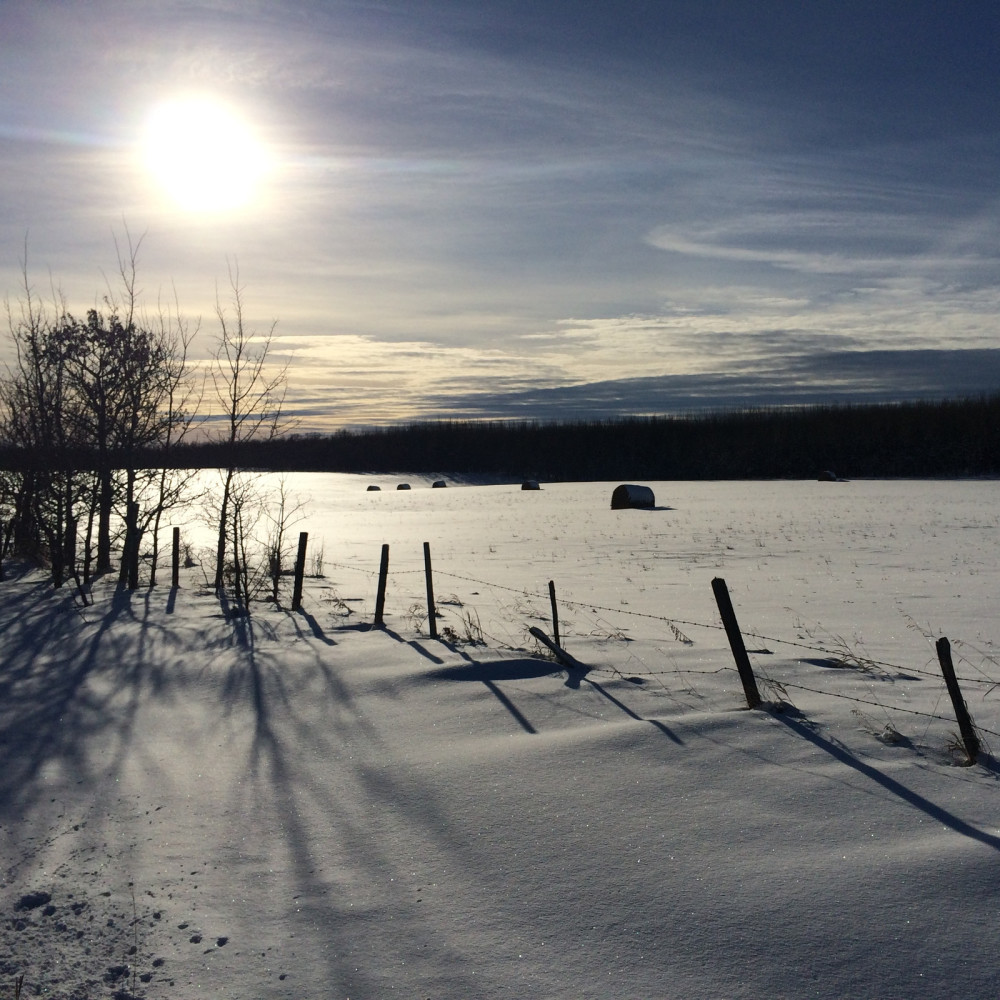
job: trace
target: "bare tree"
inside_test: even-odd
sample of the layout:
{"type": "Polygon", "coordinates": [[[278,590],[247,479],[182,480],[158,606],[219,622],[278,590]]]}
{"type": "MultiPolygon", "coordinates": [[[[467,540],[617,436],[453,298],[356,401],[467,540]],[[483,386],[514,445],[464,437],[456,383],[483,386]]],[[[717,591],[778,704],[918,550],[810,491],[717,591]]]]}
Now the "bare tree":
{"type": "MultiPolygon", "coordinates": [[[[160,525],[165,512],[191,500],[190,487],[197,473],[170,468],[170,453],[189,433],[203,396],[203,389],[196,381],[188,357],[189,348],[200,327],[200,321],[192,329],[182,317],[175,289],[172,309],[158,301],[154,319],[141,319],[141,325],[148,338],[149,356],[139,354],[132,375],[133,394],[128,409],[128,419],[118,446],[125,459],[125,512],[129,503],[142,498],[140,519],[134,530],[140,535],[148,531],[152,537],[149,586],[156,585],[160,525]],[[148,448],[150,443],[155,445],[160,462],[158,469],[139,470],[134,459],[148,448]]],[[[106,302],[116,315],[123,315],[130,328],[139,323],[140,295],[137,285],[137,256],[144,237],[135,240],[125,225],[126,248],[115,239],[118,293],[108,280],[106,302]]]]}
{"type": "Polygon", "coordinates": [[[29,284],[26,252],[22,262],[23,294],[16,309],[5,299],[9,333],[16,357],[0,387],[0,398],[4,407],[3,429],[6,440],[20,449],[23,467],[15,505],[15,533],[22,547],[32,555],[49,560],[52,582],[58,588],[75,569],[76,506],[81,494],[79,477],[73,474],[74,459],[78,457],[79,442],[74,436],[75,404],[67,378],[68,361],[73,351],[73,328],[54,293],[53,298],[61,317],[54,320],[29,284]]]}
{"type": "Polygon", "coordinates": [[[193,400],[186,357],[190,338],[183,321],[168,322],[161,310],[158,323],[149,323],[139,315],[135,265],[139,244],[129,237],[127,254],[117,253],[122,292],[107,291],[104,311],[90,309],[84,322],[74,318],[54,292],[55,312],[49,313],[34,295],[23,264],[23,294],[17,309],[7,303],[8,326],[16,357],[0,385],[4,430],[7,441],[19,451],[24,468],[18,507],[26,542],[29,528],[38,536],[38,554],[49,560],[56,585],[76,569],[77,530],[80,508],[88,511],[84,549],[84,578],[89,580],[96,525],[96,572],[110,571],[114,524],[124,518],[127,550],[136,557],[141,531],[177,498],[176,484],[168,485],[167,473],[148,470],[150,453],[167,449],[181,437],[191,421],[193,400]]]}
{"type": "Polygon", "coordinates": [[[162,517],[166,511],[181,505],[189,499],[189,485],[197,478],[197,474],[188,470],[176,470],[169,467],[169,454],[184,438],[189,431],[202,397],[190,377],[191,373],[187,361],[187,352],[193,335],[175,313],[176,318],[175,343],[176,349],[169,376],[166,413],[168,418],[163,427],[164,436],[161,442],[162,462],[157,474],[156,499],[150,524],[152,539],[152,556],[150,570],[150,586],[155,585],[159,550],[159,534],[162,517]]]}
{"type": "Polygon", "coordinates": [[[289,554],[288,538],[294,525],[303,519],[305,503],[292,496],[285,478],[279,480],[274,497],[264,513],[269,526],[266,542],[267,576],[270,582],[270,597],[276,603],[278,602],[281,579],[285,571],[285,561],[289,554]]]}
{"type": "Polygon", "coordinates": [[[241,444],[273,437],[279,430],[286,386],[287,364],[273,365],[271,358],[275,322],[265,334],[258,334],[247,328],[244,313],[244,290],[240,283],[238,267],[232,263],[229,268],[230,301],[227,309],[218,299],[216,309],[220,330],[210,376],[215,397],[221,408],[224,425],[222,439],[226,446],[226,467],[221,471],[223,481],[218,507],[218,536],[214,585],[216,592],[221,592],[224,586],[227,549],[231,547],[235,565],[240,564],[242,534],[238,522],[231,519],[232,509],[238,510],[241,521],[246,519],[249,488],[239,473],[241,444]]]}

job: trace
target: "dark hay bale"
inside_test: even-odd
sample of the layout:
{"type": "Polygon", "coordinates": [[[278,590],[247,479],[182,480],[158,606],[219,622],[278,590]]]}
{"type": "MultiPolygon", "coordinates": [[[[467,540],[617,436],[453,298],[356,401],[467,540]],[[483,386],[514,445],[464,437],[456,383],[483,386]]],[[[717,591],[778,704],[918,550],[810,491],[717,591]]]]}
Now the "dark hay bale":
{"type": "Polygon", "coordinates": [[[412,489],[408,483],[402,483],[397,485],[397,491],[408,490],[412,489]]]}
{"type": "Polygon", "coordinates": [[[646,486],[631,484],[622,484],[615,488],[611,502],[611,509],[652,509],[655,505],[655,498],[652,490],[646,486]]]}
{"type": "Polygon", "coordinates": [[[536,491],[541,489],[538,482],[534,480],[527,480],[523,482],[522,481],[521,490],[536,491]]]}
{"type": "Polygon", "coordinates": [[[447,488],[447,483],[443,480],[438,480],[432,483],[432,489],[447,488]]]}
{"type": "Polygon", "coordinates": [[[367,487],[367,491],[371,492],[372,491],[379,491],[381,490],[380,486],[372,484],[367,487]]]}

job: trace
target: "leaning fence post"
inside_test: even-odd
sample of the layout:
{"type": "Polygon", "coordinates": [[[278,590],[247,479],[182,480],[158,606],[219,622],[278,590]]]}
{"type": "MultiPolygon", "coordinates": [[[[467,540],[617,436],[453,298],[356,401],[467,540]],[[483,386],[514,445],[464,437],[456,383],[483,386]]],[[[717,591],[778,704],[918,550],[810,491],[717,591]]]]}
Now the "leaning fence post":
{"type": "Polygon", "coordinates": [[[712,587],[743,686],[748,706],[752,709],[758,707],[761,701],[753,671],[738,624],[725,580],[721,578],[713,578],[712,587]]]}
{"type": "Polygon", "coordinates": [[[429,629],[429,634],[431,639],[437,639],[436,609],[434,599],[430,547],[428,542],[424,542],[423,546],[425,570],[429,629]]]}
{"type": "Polygon", "coordinates": [[[292,605],[292,610],[299,610],[301,606],[308,534],[307,532],[300,532],[294,574],[292,605]]]}
{"type": "Polygon", "coordinates": [[[389,544],[383,544],[381,551],[381,558],[374,621],[374,626],[377,627],[384,625],[384,612],[387,580],[389,563],[389,544]]]}
{"type": "Polygon", "coordinates": [[[550,580],[548,584],[551,607],[554,642],[557,646],[561,645],[558,614],[554,581],[550,580]]]}
{"type": "Polygon", "coordinates": [[[552,652],[558,662],[565,667],[573,669],[586,671],[588,668],[574,658],[556,643],[549,639],[542,630],[533,626],[528,628],[528,632],[552,652]]]}
{"type": "Polygon", "coordinates": [[[979,740],[958,683],[951,656],[950,641],[942,636],[936,643],[936,649],[946,684],[956,715],[961,735],[970,763],[975,764],[980,748],[979,740]]]}
{"type": "Polygon", "coordinates": [[[172,532],[172,577],[171,586],[176,590],[179,586],[180,545],[180,527],[173,527],[172,532]]]}

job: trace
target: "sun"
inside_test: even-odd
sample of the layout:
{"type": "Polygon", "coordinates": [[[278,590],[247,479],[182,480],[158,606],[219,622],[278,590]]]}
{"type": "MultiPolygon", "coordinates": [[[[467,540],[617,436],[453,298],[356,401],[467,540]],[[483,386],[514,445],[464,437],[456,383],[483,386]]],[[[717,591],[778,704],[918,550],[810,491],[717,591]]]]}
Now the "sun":
{"type": "Polygon", "coordinates": [[[258,195],[261,183],[269,167],[266,149],[247,122],[232,108],[221,102],[205,97],[184,97],[165,101],[152,109],[147,119],[143,142],[143,154],[147,168],[176,206],[185,211],[197,213],[221,213],[245,207],[258,195]]]}

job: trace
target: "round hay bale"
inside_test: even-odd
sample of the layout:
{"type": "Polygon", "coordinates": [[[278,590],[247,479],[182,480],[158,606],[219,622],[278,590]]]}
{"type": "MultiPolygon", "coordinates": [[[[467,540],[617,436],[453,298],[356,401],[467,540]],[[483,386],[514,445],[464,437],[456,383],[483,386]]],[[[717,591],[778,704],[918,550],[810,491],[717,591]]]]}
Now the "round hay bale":
{"type": "Polygon", "coordinates": [[[446,481],[442,480],[437,480],[432,483],[432,488],[436,489],[448,487],[446,481]]]}
{"type": "Polygon", "coordinates": [[[376,491],[380,491],[381,487],[377,485],[372,484],[367,487],[368,492],[376,491]]]}
{"type": "Polygon", "coordinates": [[[397,485],[397,491],[401,491],[405,490],[407,491],[411,489],[410,484],[406,483],[402,483],[397,485]]]}
{"type": "Polygon", "coordinates": [[[534,480],[527,480],[523,482],[522,481],[521,490],[536,491],[541,489],[538,482],[534,480]]]}
{"type": "Polygon", "coordinates": [[[622,484],[614,489],[611,502],[611,509],[652,509],[655,505],[655,499],[653,491],[649,487],[633,484],[622,484]]]}

